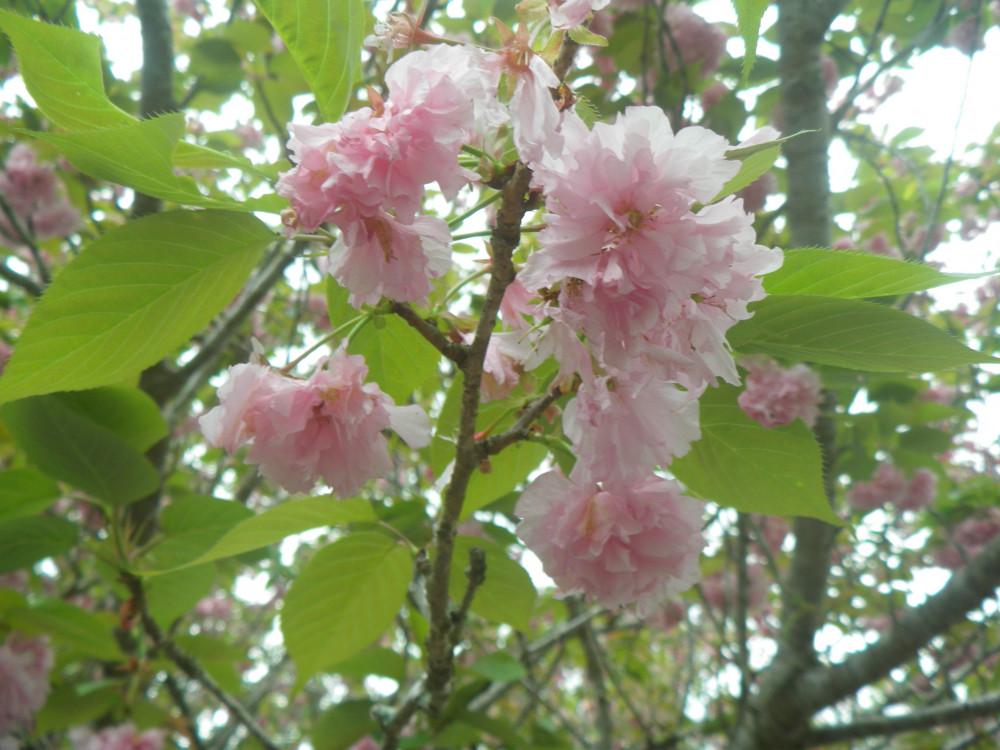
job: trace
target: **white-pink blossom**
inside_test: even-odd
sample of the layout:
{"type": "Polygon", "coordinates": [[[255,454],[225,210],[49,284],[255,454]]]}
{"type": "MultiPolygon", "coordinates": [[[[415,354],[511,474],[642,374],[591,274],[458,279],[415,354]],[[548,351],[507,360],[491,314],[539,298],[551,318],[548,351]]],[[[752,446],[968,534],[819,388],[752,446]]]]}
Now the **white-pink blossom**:
{"type": "Polygon", "coordinates": [[[571,29],[584,23],[591,12],[602,9],[608,5],[611,0],[548,0],[550,20],[554,29],[571,29]]]}
{"type": "Polygon", "coordinates": [[[364,382],[368,369],[360,355],[348,355],[341,347],[306,380],[287,377],[262,365],[242,364],[230,368],[230,380],[219,388],[220,405],[198,420],[204,434],[211,445],[226,448],[230,453],[246,443],[251,446],[246,462],[259,465],[264,477],[291,492],[309,492],[321,478],[342,497],[354,496],[364,483],[387,472],[392,467],[382,431],[391,428],[413,447],[420,448],[429,441],[429,419],[419,406],[397,406],[376,384],[364,382]]]}
{"type": "Polygon", "coordinates": [[[107,727],[96,733],[86,728],[79,728],[71,731],[70,738],[73,744],[74,750],[163,750],[166,733],[163,729],[151,729],[140,733],[132,723],[126,723],[118,726],[107,727]]]}
{"type": "Polygon", "coordinates": [[[725,332],[738,321],[750,316],[746,305],[764,295],[759,276],[780,266],[781,251],[757,245],[751,220],[738,200],[727,198],[693,213],[694,204],[710,202],[740,167],[725,157],[729,143],[704,128],[690,127],[673,134],[665,114],[656,107],[629,108],[614,124],[598,124],[590,131],[574,116],[566,116],[561,127],[566,146],[559,154],[546,154],[534,174],[547,199],[546,227],[538,236],[541,247],[529,257],[518,276],[526,288],[536,290],[561,284],[558,299],[563,321],[584,333],[601,362],[622,370],[631,369],[639,358],[660,366],[660,376],[695,390],[719,377],[735,384],[739,379],[725,340],[725,332]]]}
{"type": "Polygon", "coordinates": [[[681,66],[687,68],[697,64],[696,73],[704,78],[712,75],[718,68],[724,54],[728,35],[719,26],[708,22],[683,2],[668,4],[665,13],[665,18],[671,35],[663,42],[665,53],[672,69],[678,67],[678,56],[681,66]]]}
{"type": "Polygon", "coordinates": [[[49,675],[54,663],[53,653],[45,636],[29,637],[16,631],[8,635],[0,648],[0,735],[29,726],[38,710],[42,707],[50,690],[49,675]]]}
{"type": "Polygon", "coordinates": [[[819,414],[819,406],[821,399],[821,383],[819,377],[807,366],[800,363],[784,369],[775,361],[766,357],[747,357],[740,363],[748,370],[744,391],[738,396],[738,402],[744,413],[769,428],[790,424],[797,418],[801,418],[811,428],[819,414]]]}
{"type": "Polygon", "coordinates": [[[692,442],[700,437],[697,393],[682,390],[673,384],[637,371],[598,378],[582,383],[575,398],[566,406],[563,417],[563,430],[572,443],[578,459],[573,472],[574,480],[625,484],[637,477],[648,475],[655,467],[671,463],[672,459],[686,454],[692,442]]]}
{"type": "MultiPolygon", "coordinates": [[[[21,231],[28,233],[28,239],[43,240],[53,237],[69,235],[79,229],[82,219],[79,212],[61,195],[59,181],[52,166],[38,163],[36,152],[27,143],[17,143],[9,150],[0,174],[0,192],[17,221],[21,231]]],[[[16,245],[24,245],[25,239],[4,212],[0,210],[0,238],[6,236],[10,242],[16,245]]]]}
{"type": "Polygon", "coordinates": [[[849,505],[855,510],[864,512],[890,504],[900,510],[920,510],[932,505],[937,493],[937,475],[931,470],[919,467],[908,481],[901,471],[891,463],[881,463],[870,481],[855,483],[848,493],[847,497],[849,505]]]}
{"type": "MultiPolygon", "coordinates": [[[[519,332],[498,332],[491,335],[483,363],[483,374],[481,384],[481,398],[482,402],[506,398],[514,387],[519,383],[525,368],[525,362],[532,352],[531,342],[527,336],[519,332]]],[[[474,337],[471,333],[463,338],[470,344],[474,337]]]]}
{"type": "Polygon", "coordinates": [[[342,235],[330,249],[328,273],[350,292],[349,302],[357,308],[366,303],[374,305],[383,297],[402,302],[426,303],[431,289],[430,279],[441,277],[451,267],[451,234],[446,222],[435,216],[416,216],[408,223],[400,222],[391,214],[379,210],[371,215],[355,215],[350,222],[343,221],[342,235]]]}
{"type": "Polygon", "coordinates": [[[675,482],[651,475],[624,485],[599,485],[588,482],[576,483],[553,471],[536,478],[525,490],[514,509],[521,520],[516,533],[541,560],[546,573],[556,581],[564,594],[583,593],[605,606],[614,607],[636,602],[641,616],[654,612],[666,599],[692,586],[700,577],[698,558],[704,544],[700,531],[702,510],[698,502],[681,494],[675,482]]]}

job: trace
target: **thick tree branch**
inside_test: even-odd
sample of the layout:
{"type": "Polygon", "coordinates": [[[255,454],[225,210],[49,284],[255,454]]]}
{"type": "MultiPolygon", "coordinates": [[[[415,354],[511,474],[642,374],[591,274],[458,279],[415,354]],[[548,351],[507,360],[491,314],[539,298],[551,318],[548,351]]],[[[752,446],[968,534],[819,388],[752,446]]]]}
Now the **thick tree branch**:
{"type": "Polygon", "coordinates": [[[497,454],[506,447],[514,443],[528,439],[532,433],[532,426],[539,417],[557,400],[565,394],[557,385],[552,391],[529,402],[515,424],[500,434],[486,438],[481,443],[483,453],[488,456],[497,454]]]}
{"type": "Polygon", "coordinates": [[[894,668],[908,661],[935,636],[943,633],[966,618],[967,613],[979,607],[984,600],[994,595],[1000,583],[1000,537],[996,537],[962,569],[955,573],[943,589],[923,604],[900,615],[896,626],[869,647],[848,657],[843,663],[830,667],[817,667],[805,673],[798,682],[797,694],[804,710],[813,713],[855,693],[859,689],[882,678],[894,668]]]}
{"type": "Polygon", "coordinates": [[[877,715],[856,717],[848,724],[818,728],[809,733],[805,742],[806,747],[815,747],[869,737],[891,735],[943,726],[983,717],[995,717],[1000,710],[1000,693],[992,693],[961,702],[921,708],[900,716],[887,716],[877,715]]]}
{"type": "Polygon", "coordinates": [[[391,301],[390,310],[405,321],[447,358],[461,367],[467,354],[467,349],[464,345],[450,340],[434,325],[420,316],[409,304],[391,301]]]}

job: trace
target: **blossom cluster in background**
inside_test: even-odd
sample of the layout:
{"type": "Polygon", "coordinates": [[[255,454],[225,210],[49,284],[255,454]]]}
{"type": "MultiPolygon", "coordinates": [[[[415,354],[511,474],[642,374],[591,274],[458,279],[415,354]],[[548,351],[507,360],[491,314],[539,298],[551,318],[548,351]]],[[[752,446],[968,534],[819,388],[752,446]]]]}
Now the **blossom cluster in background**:
{"type": "Polygon", "coordinates": [[[46,636],[30,637],[18,632],[9,634],[0,646],[0,742],[17,747],[6,735],[30,728],[35,715],[45,702],[50,690],[49,675],[54,663],[54,656],[46,636]]]}
{"type": "Polygon", "coordinates": [[[59,181],[52,166],[38,163],[36,151],[24,142],[14,144],[7,155],[0,176],[0,196],[6,205],[0,212],[0,244],[9,243],[16,247],[35,241],[43,241],[49,238],[70,235],[82,225],[82,217],[61,193],[59,181]]]}

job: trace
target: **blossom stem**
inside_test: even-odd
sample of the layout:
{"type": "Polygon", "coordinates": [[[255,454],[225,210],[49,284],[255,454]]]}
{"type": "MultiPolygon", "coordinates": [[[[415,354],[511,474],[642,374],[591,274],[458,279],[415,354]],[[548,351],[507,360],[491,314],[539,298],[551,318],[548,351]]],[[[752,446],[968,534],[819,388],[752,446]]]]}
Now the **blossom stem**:
{"type": "Polygon", "coordinates": [[[279,369],[280,373],[288,373],[311,354],[331,341],[341,336],[341,332],[351,327],[351,332],[347,335],[348,341],[352,338],[360,328],[371,316],[370,314],[364,314],[351,319],[338,327],[332,332],[323,337],[313,345],[309,347],[301,354],[279,369]]]}
{"type": "MultiPolygon", "coordinates": [[[[493,233],[491,229],[484,230],[453,236],[452,241],[458,241],[478,237],[489,236],[493,233]]],[[[522,233],[535,233],[540,231],[546,227],[543,225],[537,225],[533,226],[520,228],[522,233]]]]}
{"type": "Polygon", "coordinates": [[[479,278],[490,273],[490,267],[488,266],[477,271],[453,285],[446,293],[442,301],[442,305],[446,304],[456,293],[466,285],[479,278]]]}
{"type": "Polygon", "coordinates": [[[499,200],[502,196],[502,192],[495,192],[481,200],[469,210],[448,222],[449,229],[453,229],[459,226],[468,218],[489,205],[499,200]]]}

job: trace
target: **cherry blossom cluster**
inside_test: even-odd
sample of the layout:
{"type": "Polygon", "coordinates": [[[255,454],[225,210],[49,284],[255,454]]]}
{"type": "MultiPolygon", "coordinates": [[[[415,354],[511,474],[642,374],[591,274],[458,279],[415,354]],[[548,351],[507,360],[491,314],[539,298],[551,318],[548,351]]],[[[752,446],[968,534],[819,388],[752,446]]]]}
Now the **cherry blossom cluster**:
{"type": "Polygon", "coordinates": [[[901,510],[920,510],[931,506],[937,495],[937,475],[931,470],[924,468],[918,468],[910,479],[906,479],[900,470],[891,463],[883,463],[878,466],[870,482],[856,482],[847,494],[848,503],[852,509],[865,512],[889,505],[901,510]]]}
{"type": "Polygon", "coordinates": [[[28,728],[47,697],[50,689],[49,674],[54,664],[54,656],[46,637],[28,637],[18,631],[8,635],[0,647],[0,743],[9,742],[5,735],[20,729],[28,728]]]}
{"type": "Polygon", "coordinates": [[[769,428],[789,424],[799,417],[812,428],[819,413],[819,404],[821,400],[821,384],[817,375],[805,365],[800,363],[785,369],[772,359],[764,357],[748,357],[741,360],[741,365],[748,370],[745,382],[745,388],[738,398],[739,405],[747,415],[769,428]]]}
{"type": "Polygon", "coordinates": [[[199,419],[201,428],[209,443],[233,453],[245,444],[251,446],[245,462],[258,465],[265,478],[291,492],[309,492],[320,478],[342,497],[354,496],[365,482],[386,473],[391,467],[384,430],[391,428],[415,449],[429,443],[429,419],[419,406],[397,406],[375,383],[365,383],[368,369],[360,355],[349,355],[340,347],[306,380],[286,376],[261,363],[239,364],[228,369],[230,378],[218,391],[220,404],[199,419]]]}
{"type": "Polygon", "coordinates": [[[108,727],[96,733],[86,728],[76,728],[70,731],[70,739],[75,750],[163,750],[166,731],[159,729],[152,729],[140,733],[132,723],[126,723],[118,726],[108,727]]]}
{"type": "MultiPolygon", "coordinates": [[[[503,49],[491,52],[465,45],[438,44],[404,55],[387,69],[385,99],[370,91],[369,105],[332,124],[291,127],[295,166],[281,176],[277,191],[291,201],[284,221],[291,228],[313,231],[328,221],[340,230],[330,253],[330,274],[349,291],[352,305],[375,304],[383,297],[426,305],[433,280],[450,269],[450,231],[442,219],[421,213],[425,187],[434,182],[446,199],[477,177],[458,164],[463,147],[503,153],[500,125],[507,125],[520,161],[532,170],[532,188],[545,199],[544,229],[501,304],[504,327],[492,336],[484,364],[483,399],[506,397],[524,372],[553,357],[559,368],[557,382],[576,391],[563,414],[563,430],[578,460],[569,477],[550,472],[529,485],[518,505],[519,533],[565,591],[582,591],[611,606],[636,601],[645,613],[698,579],[700,506],[654,472],[685,453],[699,436],[698,397],[719,380],[741,382],[725,336],[729,328],[750,316],[748,304],[765,296],[759,277],[781,265],[781,252],[757,245],[751,219],[739,197],[719,197],[739,169],[724,138],[702,127],[688,127],[674,133],[666,114],[657,107],[630,107],[613,122],[588,127],[572,108],[572,95],[553,96],[561,84],[549,64],[532,49],[525,23],[514,32],[498,24],[503,49]]],[[[360,478],[315,457],[314,439],[284,438],[289,411],[271,417],[282,378],[245,365],[232,369],[232,381],[219,392],[224,404],[202,422],[211,441],[231,449],[253,439],[249,460],[284,486],[303,489],[318,475],[334,486],[356,488],[360,478]],[[310,467],[300,468],[304,451],[310,467]]],[[[681,9],[673,10],[675,27],[693,44],[702,69],[717,66],[725,34],[700,26],[681,9]]],[[[607,0],[548,2],[553,28],[575,27],[607,0]]],[[[395,38],[410,27],[397,23],[386,30],[393,46],[410,46],[395,38]]],[[[311,380],[293,389],[316,393],[311,380]]],[[[769,141],[778,134],[767,131],[756,138],[769,141]]]]}
{"type": "Polygon", "coordinates": [[[28,240],[42,240],[71,234],[79,228],[82,222],[80,213],[61,195],[59,181],[52,166],[38,163],[36,153],[27,143],[19,142],[10,149],[0,172],[0,193],[12,216],[8,215],[7,210],[0,210],[0,239],[5,239],[17,246],[25,245],[28,240]]]}

